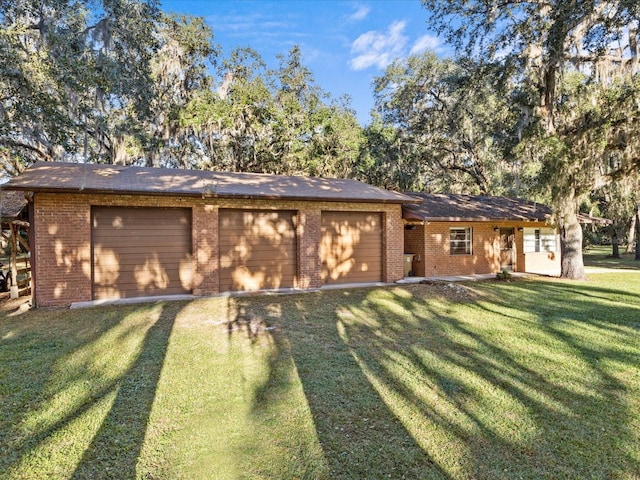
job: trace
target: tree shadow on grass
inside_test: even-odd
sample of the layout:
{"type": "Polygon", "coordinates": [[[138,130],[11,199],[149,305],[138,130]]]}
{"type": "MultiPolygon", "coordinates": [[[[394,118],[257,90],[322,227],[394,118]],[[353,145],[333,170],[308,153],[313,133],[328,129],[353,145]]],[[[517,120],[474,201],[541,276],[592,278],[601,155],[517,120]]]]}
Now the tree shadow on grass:
{"type": "Polygon", "coordinates": [[[79,313],[70,314],[67,310],[52,310],[29,312],[19,317],[1,319],[0,330],[0,409],[3,414],[0,423],[0,471],[8,472],[59,430],[66,428],[73,420],[90,409],[95,400],[103,397],[108,392],[100,387],[90,393],[84,401],[80,401],[68,415],[62,415],[53,421],[44,414],[51,410],[51,404],[62,390],[68,388],[74,379],[61,379],[53,389],[50,381],[58,375],[56,366],[85,346],[92,344],[116,327],[123,319],[122,312],[111,311],[103,315],[100,321],[90,325],[79,313]],[[33,416],[43,417],[31,426],[33,416]]]}
{"type": "MultiPolygon", "coordinates": [[[[279,313],[268,320],[282,327],[272,333],[280,356],[291,356],[312,415],[314,427],[328,467],[328,473],[321,478],[342,479],[381,478],[444,479],[451,478],[434,463],[376,392],[348,345],[341,339],[335,316],[320,319],[316,314],[325,311],[324,294],[309,294],[299,297],[281,297],[277,299],[251,299],[241,308],[269,318],[268,307],[277,304],[279,313]]],[[[254,414],[259,415],[266,410],[270,398],[277,397],[282,386],[281,369],[275,363],[281,360],[273,358],[271,378],[255,393],[254,414]]],[[[302,478],[318,478],[316,475],[302,478]]]]}
{"type": "MultiPolygon", "coordinates": [[[[524,282],[471,286],[469,298],[453,298],[440,286],[415,286],[389,289],[359,290],[246,301],[246,310],[258,311],[276,303],[280,313],[272,319],[284,327],[273,335],[279,350],[292,355],[330,472],[327,478],[470,478],[482,479],[633,478],[640,470],[640,462],[636,454],[639,401],[634,400],[639,384],[632,382],[638,370],[637,314],[640,304],[632,289],[617,291],[612,285],[524,282]]],[[[257,392],[255,410],[259,412],[281,382],[275,377],[257,392]]]]}
{"type": "Polygon", "coordinates": [[[638,459],[631,453],[637,438],[632,425],[637,414],[629,404],[630,396],[626,386],[610,369],[614,362],[622,375],[637,370],[638,339],[626,339],[615,321],[592,320],[595,313],[614,308],[612,318],[631,319],[630,312],[637,312],[638,301],[628,305],[605,305],[584,294],[583,288],[572,286],[559,294],[550,284],[534,292],[522,285],[527,295],[518,288],[494,287],[498,299],[490,302],[463,301],[467,306],[457,310],[437,302],[437,293],[415,286],[343,304],[338,311],[346,333],[345,340],[361,360],[362,368],[368,371],[377,390],[393,401],[399,416],[413,416],[413,434],[431,456],[447,444],[454,453],[448,460],[447,472],[460,468],[454,478],[618,478],[640,470],[638,459]],[[423,435],[428,431],[448,439],[447,443],[431,441],[423,435]],[[545,318],[550,309],[539,305],[554,301],[555,320],[545,318]],[[483,318],[485,308],[493,316],[485,325],[474,318],[483,318]],[[611,342],[597,342],[602,335],[612,335],[611,342]],[[595,330],[585,336],[582,329],[595,330]],[[567,318],[574,323],[568,329],[567,318]]]}
{"type": "Polygon", "coordinates": [[[144,442],[150,415],[174,323],[182,304],[176,302],[164,305],[158,318],[147,331],[135,361],[114,386],[117,390],[116,396],[106,417],[84,453],[71,478],[76,479],[135,479],[138,461],[144,442]]]}
{"type": "Polygon", "coordinates": [[[77,310],[42,310],[27,313],[18,319],[0,319],[0,409],[3,414],[0,420],[0,471],[6,472],[7,478],[69,478],[73,473],[73,478],[135,478],[137,461],[143,442],[159,376],[176,312],[173,307],[149,304],[141,306],[77,310]],[[91,423],[102,421],[100,427],[91,423]]]}

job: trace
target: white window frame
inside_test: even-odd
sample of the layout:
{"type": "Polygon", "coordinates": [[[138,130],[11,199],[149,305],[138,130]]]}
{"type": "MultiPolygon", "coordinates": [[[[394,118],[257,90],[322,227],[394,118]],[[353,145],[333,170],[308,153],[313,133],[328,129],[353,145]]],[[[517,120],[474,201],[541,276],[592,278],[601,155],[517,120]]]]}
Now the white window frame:
{"type": "Polygon", "coordinates": [[[558,252],[558,240],[556,231],[552,228],[547,227],[545,228],[523,228],[523,253],[552,252],[558,252]]]}
{"type": "Polygon", "coordinates": [[[473,251],[473,236],[472,227],[451,227],[450,229],[449,244],[451,256],[472,255],[473,251]],[[461,244],[464,249],[464,252],[459,252],[461,244]],[[461,235],[465,238],[460,238],[461,235]]]}

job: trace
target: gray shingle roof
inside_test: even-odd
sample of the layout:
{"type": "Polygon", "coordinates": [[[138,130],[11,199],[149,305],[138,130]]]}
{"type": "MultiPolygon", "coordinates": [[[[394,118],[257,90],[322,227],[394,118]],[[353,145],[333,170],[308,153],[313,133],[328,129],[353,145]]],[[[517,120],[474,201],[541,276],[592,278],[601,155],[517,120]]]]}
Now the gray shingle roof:
{"type": "Polygon", "coordinates": [[[524,221],[545,221],[549,219],[551,211],[547,206],[526,200],[495,196],[411,193],[410,195],[422,199],[422,203],[415,205],[404,205],[403,210],[403,218],[411,220],[444,221],[496,221],[501,220],[524,221]]]}
{"type": "Polygon", "coordinates": [[[51,162],[39,162],[5,184],[3,188],[11,190],[21,190],[37,192],[128,194],[184,196],[219,198],[306,200],[337,202],[393,203],[397,204],[416,201],[406,195],[377,188],[355,180],[273,175],[267,174],[222,172],[134,167],[130,166],[86,164],[51,162]]]}
{"type": "Polygon", "coordinates": [[[24,193],[19,191],[0,191],[0,216],[3,221],[17,218],[28,203],[24,196],[24,193]]]}

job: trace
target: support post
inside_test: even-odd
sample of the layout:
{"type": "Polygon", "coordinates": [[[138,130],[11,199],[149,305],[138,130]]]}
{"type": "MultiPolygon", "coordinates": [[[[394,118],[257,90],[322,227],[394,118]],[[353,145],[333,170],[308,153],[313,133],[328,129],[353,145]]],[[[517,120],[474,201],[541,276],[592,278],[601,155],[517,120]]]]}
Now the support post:
{"type": "Polygon", "coordinates": [[[17,242],[16,238],[18,227],[12,223],[10,224],[11,240],[11,257],[10,264],[11,276],[12,280],[10,290],[10,298],[14,299],[19,297],[19,289],[17,281],[17,242]]]}

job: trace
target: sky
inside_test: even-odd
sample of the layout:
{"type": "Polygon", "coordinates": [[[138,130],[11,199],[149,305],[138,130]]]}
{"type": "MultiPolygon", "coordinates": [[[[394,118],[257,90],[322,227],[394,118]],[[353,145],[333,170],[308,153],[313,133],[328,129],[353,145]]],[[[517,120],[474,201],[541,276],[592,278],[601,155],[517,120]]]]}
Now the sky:
{"type": "Polygon", "coordinates": [[[347,93],[361,125],[370,123],[370,112],[373,107],[373,78],[384,75],[384,70],[393,60],[429,49],[441,55],[448,55],[448,48],[440,39],[427,29],[428,12],[418,0],[370,0],[366,1],[334,0],[161,0],[162,10],[202,16],[213,30],[214,42],[221,46],[223,57],[237,47],[250,47],[257,51],[270,68],[278,66],[276,54],[285,54],[295,45],[299,45],[305,66],[310,69],[318,85],[335,99],[347,93]]]}

